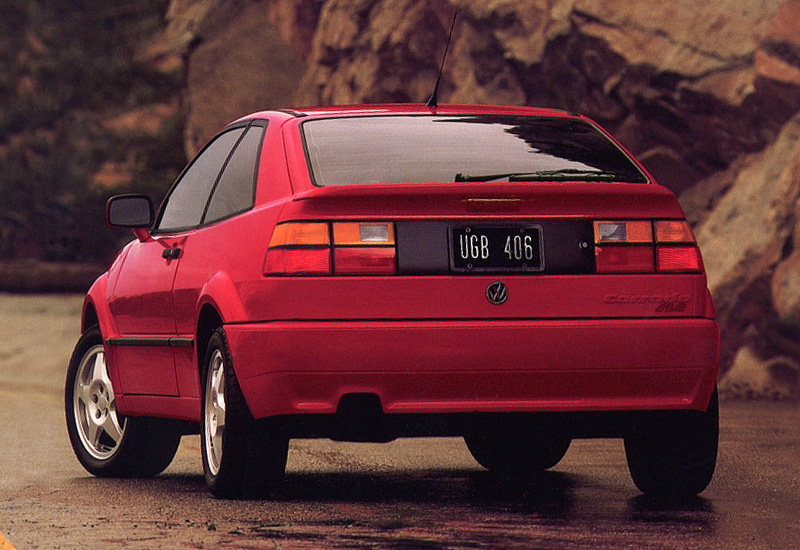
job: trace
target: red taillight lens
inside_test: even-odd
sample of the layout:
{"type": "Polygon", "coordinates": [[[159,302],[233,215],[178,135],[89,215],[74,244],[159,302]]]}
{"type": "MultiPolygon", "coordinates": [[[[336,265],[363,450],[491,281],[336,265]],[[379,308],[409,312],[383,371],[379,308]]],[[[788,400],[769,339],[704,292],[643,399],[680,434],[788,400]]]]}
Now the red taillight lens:
{"type": "Polygon", "coordinates": [[[595,248],[596,268],[597,273],[653,273],[655,264],[653,247],[648,246],[598,246],[595,248]]]}
{"type": "Polygon", "coordinates": [[[353,247],[351,248],[335,248],[334,255],[334,274],[396,274],[396,254],[394,248],[384,247],[353,247]]]}
{"type": "Polygon", "coordinates": [[[695,246],[659,246],[657,250],[657,264],[659,272],[698,272],[702,271],[702,263],[699,249],[695,246]]]}
{"type": "Polygon", "coordinates": [[[328,275],[331,271],[331,257],[329,248],[301,248],[293,249],[284,248],[280,249],[271,249],[267,256],[264,269],[265,274],[272,275],[328,275]]]}

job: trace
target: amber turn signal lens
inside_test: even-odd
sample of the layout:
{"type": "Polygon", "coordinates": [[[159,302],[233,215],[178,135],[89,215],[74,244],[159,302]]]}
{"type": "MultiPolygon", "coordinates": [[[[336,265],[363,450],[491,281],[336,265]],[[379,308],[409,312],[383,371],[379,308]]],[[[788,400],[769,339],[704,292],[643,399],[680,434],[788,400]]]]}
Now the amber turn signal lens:
{"type": "Polygon", "coordinates": [[[327,223],[313,222],[293,222],[279,225],[274,230],[269,247],[271,248],[287,246],[295,246],[330,245],[330,240],[329,231],[327,223]]]}
{"type": "Polygon", "coordinates": [[[389,223],[346,223],[333,223],[334,244],[340,246],[378,246],[383,245],[390,246],[395,244],[393,224],[389,223]]]}
{"type": "Polygon", "coordinates": [[[649,221],[596,221],[594,224],[594,230],[595,244],[614,243],[653,243],[653,236],[652,223],[649,221]]]}
{"type": "Polygon", "coordinates": [[[656,221],[656,240],[660,243],[695,243],[696,241],[690,225],[687,221],[656,221]]]}

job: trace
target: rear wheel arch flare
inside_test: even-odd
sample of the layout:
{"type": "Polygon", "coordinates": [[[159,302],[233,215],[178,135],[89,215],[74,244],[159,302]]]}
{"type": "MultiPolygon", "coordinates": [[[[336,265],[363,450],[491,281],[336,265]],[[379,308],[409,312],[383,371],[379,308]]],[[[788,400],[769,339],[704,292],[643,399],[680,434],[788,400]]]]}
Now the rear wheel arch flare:
{"type": "Polygon", "coordinates": [[[197,351],[198,371],[202,379],[204,365],[203,365],[207,347],[212,336],[215,330],[223,325],[223,321],[222,317],[213,305],[208,303],[202,306],[198,320],[196,339],[197,351]]]}

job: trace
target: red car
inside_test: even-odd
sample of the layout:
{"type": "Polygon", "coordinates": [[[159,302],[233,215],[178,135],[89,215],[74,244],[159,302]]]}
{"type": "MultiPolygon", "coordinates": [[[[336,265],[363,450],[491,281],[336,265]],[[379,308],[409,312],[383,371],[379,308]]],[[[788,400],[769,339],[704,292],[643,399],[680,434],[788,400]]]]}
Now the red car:
{"type": "Polygon", "coordinates": [[[213,494],[223,497],[259,496],[283,477],[290,438],[329,438],[346,441],[383,441],[412,436],[463,436],[473,456],[482,466],[505,475],[522,476],[557,465],[574,438],[622,437],[634,483],[646,494],[695,495],[710,483],[716,463],[718,428],[716,386],[720,337],[699,248],[675,196],[654,179],[600,127],[586,118],[554,110],[481,106],[369,105],[255,113],[227,126],[189,163],[156,212],[146,195],[122,195],[109,199],[106,215],[110,226],[132,228],[136,237],[89,290],[83,311],[82,334],[69,365],[65,396],[68,431],[77,457],[88,471],[99,476],[154,476],[169,466],[182,434],[200,431],[205,477],[213,494]]]}

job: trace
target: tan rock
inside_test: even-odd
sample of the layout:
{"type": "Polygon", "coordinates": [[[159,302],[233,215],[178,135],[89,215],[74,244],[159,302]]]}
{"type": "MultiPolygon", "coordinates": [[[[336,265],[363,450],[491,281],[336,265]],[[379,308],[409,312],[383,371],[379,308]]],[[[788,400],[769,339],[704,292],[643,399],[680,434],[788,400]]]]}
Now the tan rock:
{"type": "Polygon", "coordinates": [[[155,136],[160,133],[165,123],[179,115],[181,107],[176,103],[157,103],[159,104],[146,105],[128,112],[123,113],[104,122],[102,127],[120,136],[155,136]]]}
{"type": "Polygon", "coordinates": [[[101,166],[99,171],[93,175],[91,184],[94,189],[106,193],[112,192],[132,182],[133,178],[132,166],[128,163],[121,163],[110,161],[106,161],[101,166]]]}
{"type": "Polygon", "coordinates": [[[729,189],[705,220],[695,231],[705,260],[709,287],[716,298],[724,303],[732,303],[738,290],[746,287],[760,275],[771,270],[780,259],[783,248],[794,227],[794,216],[800,184],[800,114],[785,125],[776,142],[733,176],[733,181],[729,189]],[[718,296],[717,291],[724,286],[735,296],[718,296]]]}
{"type": "Polygon", "coordinates": [[[758,50],[755,55],[755,70],[758,75],[772,80],[796,85],[800,85],[800,67],[789,63],[762,50],[758,50]]]}
{"type": "Polygon", "coordinates": [[[736,354],[731,368],[719,383],[719,389],[722,396],[726,397],[745,398],[789,399],[798,397],[800,369],[800,363],[789,357],[777,357],[767,360],[761,358],[750,347],[744,346],[736,354]]]}
{"type": "Polygon", "coordinates": [[[589,23],[580,27],[584,32],[605,40],[612,49],[633,64],[646,63],[661,71],[669,71],[689,76],[699,76],[745,62],[756,50],[764,37],[781,5],[782,0],[724,0],[701,3],[690,0],[676,0],[669,2],[627,2],[616,0],[580,0],[574,5],[575,12],[590,16],[589,23]]]}
{"type": "Polygon", "coordinates": [[[766,37],[769,42],[774,43],[786,43],[800,46],[800,0],[783,0],[777,13],[772,20],[766,37]]]}
{"type": "Polygon", "coordinates": [[[241,8],[227,7],[206,13],[201,34],[202,39],[192,51],[188,60],[187,89],[189,109],[185,131],[185,146],[188,154],[192,155],[222,126],[246,114],[260,110],[291,106],[301,78],[305,70],[305,64],[285,42],[270,21],[270,14],[263,3],[253,3],[241,8]]]}
{"type": "Polygon", "coordinates": [[[786,259],[779,264],[776,268],[771,281],[772,302],[777,314],[781,319],[800,321],[800,250],[796,250],[786,259]]]}

